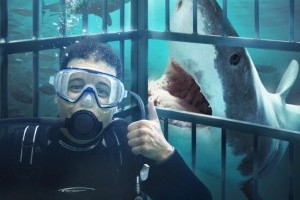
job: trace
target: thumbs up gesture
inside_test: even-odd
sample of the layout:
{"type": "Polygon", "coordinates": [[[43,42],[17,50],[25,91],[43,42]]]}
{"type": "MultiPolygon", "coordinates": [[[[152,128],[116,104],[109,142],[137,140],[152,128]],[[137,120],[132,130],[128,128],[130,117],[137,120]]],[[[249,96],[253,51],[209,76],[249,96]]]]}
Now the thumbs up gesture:
{"type": "Polygon", "coordinates": [[[132,149],[132,152],[137,155],[141,155],[145,157],[156,161],[161,162],[165,160],[172,154],[174,150],[172,146],[167,142],[163,134],[154,104],[153,102],[149,102],[148,106],[149,112],[149,120],[142,120],[131,123],[128,127],[128,132],[127,136],[129,145],[132,149]]]}

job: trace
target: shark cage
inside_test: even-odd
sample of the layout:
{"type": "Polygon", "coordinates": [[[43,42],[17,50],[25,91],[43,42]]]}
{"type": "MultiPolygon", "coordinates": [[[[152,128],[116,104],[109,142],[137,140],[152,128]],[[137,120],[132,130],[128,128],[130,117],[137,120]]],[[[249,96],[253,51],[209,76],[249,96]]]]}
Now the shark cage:
{"type": "MultiPolygon", "coordinates": [[[[241,1],[211,0],[101,0],[94,1],[75,0],[38,0],[22,1],[22,6],[18,0],[1,0],[0,5],[0,33],[1,75],[0,92],[1,118],[54,117],[58,114],[54,104],[55,92],[48,82],[50,76],[58,71],[61,52],[68,45],[90,37],[109,44],[118,53],[124,66],[124,86],[140,95],[145,104],[150,100],[155,103],[165,136],[178,151],[197,176],[207,185],[215,199],[300,199],[300,193],[294,189],[300,187],[300,161],[297,156],[300,152],[300,81],[298,77],[300,42],[300,2],[292,0],[245,0],[241,1]]],[[[120,107],[118,115],[131,121],[139,117],[138,107],[133,99],[125,99],[120,107]]],[[[7,128],[1,127],[0,139],[7,128]]]]}

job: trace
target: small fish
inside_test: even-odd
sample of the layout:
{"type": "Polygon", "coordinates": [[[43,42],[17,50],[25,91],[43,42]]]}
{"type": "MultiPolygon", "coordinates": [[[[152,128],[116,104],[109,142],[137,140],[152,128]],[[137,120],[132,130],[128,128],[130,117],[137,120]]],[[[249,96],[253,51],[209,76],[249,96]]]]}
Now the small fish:
{"type": "Polygon", "coordinates": [[[54,61],[55,60],[55,56],[47,54],[40,54],[39,56],[41,60],[46,61],[54,61]]]}
{"type": "Polygon", "coordinates": [[[14,59],[9,59],[9,64],[19,64],[24,62],[22,59],[18,58],[14,59]]]}
{"type": "Polygon", "coordinates": [[[273,73],[277,71],[277,68],[273,66],[267,65],[258,65],[260,64],[256,65],[257,69],[258,72],[261,73],[273,73]]]}
{"type": "Polygon", "coordinates": [[[54,85],[52,85],[48,83],[46,84],[44,84],[39,87],[39,91],[44,94],[49,95],[53,95],[55,94],[55,90],[53,86],[54,85]]]}
{"type": "Polygon", "coordinates": [[[49,16],[52,16],[50,17],[55,16],[59,15],[59,13],[52,13],[54,14],[49,14],[49,16]]]}
{"type": "Polygon", "coordinates": [[[11,30],[10,32],[9,30],[9,34],[18,35],[20,36],[21,35],[20,31],[11,30]]]}
{"type": "Polygon", "coordinates": [[[16,58],[15,60],[18,62],[22,63],[24,61],[22,59],[16,58]]]}
{"type": "Polygon", "coordinates": [[[10,28],[18,28],[22,25],[19,23],[13,22],[9,21],[8,26],[10,28]]]}
{"type": "Polygon", "coordinates": [[[42,11],[43,13],[47,11],[47,10],[51,12],[59,12],[60,10],[60,2],[48,4],[46,4],[44,0],[42,2],[42,11]]]}
{"type": "Polygon", "coordinates": [[[32,17],[32,10],[27,9],[23,8],[15,8],[11,10],[18,14],[23,16],[32,17]]]}
{"type": "Polygon", "coordinates": [[[26,92],[23,90],[19,88],[16,87],[14,88],[10,91],[11,96],[16,100],[23,103],[28,104],[32,104],[33,99],[32,98],[30,95],[30,92],[26,92]]]}
{"type": "Polygon", "coordinates": [[[40,72],[48,74],[55,74],[57,71],[57,69],[55,69],[48,67],[42,67],[38,70],[40,70],[40,72]]]}
{"type": "Polygon", "coordinates": [[[18,118],[22,118],[26,117],[26,116],[23,109],[21,108],[10,108],[9,107],[8,112],[9,117],[18,118]]]}

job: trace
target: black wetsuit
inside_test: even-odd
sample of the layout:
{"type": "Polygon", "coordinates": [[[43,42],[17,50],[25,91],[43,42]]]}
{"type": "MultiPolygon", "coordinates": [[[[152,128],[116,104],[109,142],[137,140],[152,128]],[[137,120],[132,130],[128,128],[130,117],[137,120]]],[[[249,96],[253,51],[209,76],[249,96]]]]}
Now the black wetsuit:
{"type": "MultiPolygon", "coordinates": [[[[34,146],[34,153],[32,165],[28,165],[20,164],[20,149],[21,139],[18,135],[23,131],[18,131],[0,139],[0,200],[29,200],[33,199],[44,200],[77,200],[124,199],[133,200],[136,196],[136,179],[138,164],[136,157],[132,154],[127,142],[127,124],[122,121],[117,121],[106,128],[104,140],[106,144],[99,142],[94,148],[90,149],[83,147],[78,148],[64,139],[59,129],[50,129],[50,131],[42,130],[48,134],[37,134],[36,140],[40,145],[34,146]]],[[[207,188],[201,183],[188,167],[178,153],[175,151],[169,159],[159,164],[153,162],[147,163],[150,165],[149,176],[147,180],[141,183],[141,188],[143,192],[150,196],[151,200],[162,199],[167,200],[180,199],[184,200],[189,199],[211,199],[211,195],[207,188]]],[[[25,149],[24,152],[24,157],[31,154],[25,149]]],[[[40,126],[40,131],[44,128],[40,126]]]]}

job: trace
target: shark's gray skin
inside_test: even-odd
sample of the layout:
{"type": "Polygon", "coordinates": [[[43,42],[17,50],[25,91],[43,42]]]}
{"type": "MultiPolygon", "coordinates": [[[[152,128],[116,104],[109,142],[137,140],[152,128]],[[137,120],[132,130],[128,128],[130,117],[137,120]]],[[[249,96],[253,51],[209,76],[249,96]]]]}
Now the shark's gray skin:
{"type": "MultiPolygon", "coordinates": [[[[237,47],[228,47],[194,43],[170,42],[170,61],[164,75],[158,80],[149,82],[149,99],[154,101],[157,107],[165,107],[235,119],[266,125],[277,128],[283,128],[300,131],[300,106],[286,104],[285,99],[297,76],[299,66],[297,61],[293,60],[283,76],[275,94],[269,93],[262,84],[255,67],[246,49],[237,47]]],[[[227,136],[227,178],[237,183],[247,197],[252,198],[251,184],[253,168],[253,136],[230,131],[227,136]]],[[[221,145],[220,129],[209,127],[202,127],[197,136],[197,170],[206,172],[216,175],[220,175],[221,145]]],[[[222,24],[222,11],[216,0],[198,0],[197,13],[197,34],[212,35],[222,35],[223,31],[222,24]]],[[[259,176],[265,175],[283,156],[287,147],[287,142],[266,138],[259,138],[259,176]]],[[[172,17],[170,26],[172,32],[192,33],[193,27],[192,22],[193,0],[179,0],[176,5],[172,17]]],[[[228,22],[227,31],[228,36],[238,36],[233,27],[228,22]]],[[[184,126],[186,123],[174,122],[174,124],[184,126]]],[[[181,145],[182,141],[178,141],[177,145],[181,145]]]]}

